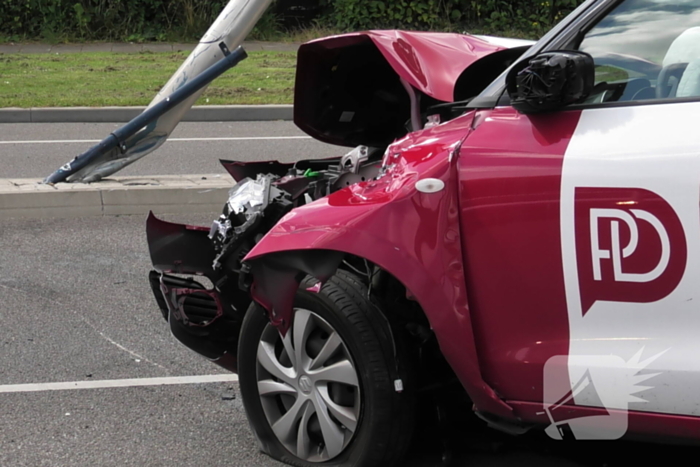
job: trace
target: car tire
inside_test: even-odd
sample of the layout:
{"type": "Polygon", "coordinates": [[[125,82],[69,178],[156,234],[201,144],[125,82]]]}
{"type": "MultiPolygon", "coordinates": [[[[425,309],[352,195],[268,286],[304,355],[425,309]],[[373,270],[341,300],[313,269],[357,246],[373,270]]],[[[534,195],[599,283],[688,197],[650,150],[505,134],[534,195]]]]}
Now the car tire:
{"type": "Polygon", "coordinates": [[[410,370],[396,354],[398,348],[388,321],[368,298],[365,285],[351,274],[340,270],[316,292],[308,291],[318,282],[309,276],[303,280],[295,298],[293,321],[285,339],[270,323],[266,312],[254,302],[244,318],[238,352],[240,389],[248,419],[263,452],[280,461],[297,466],[333,465],[338,466],[387,466],[396,464],[406,452],[413,431],[414,399],[410,370]]]}

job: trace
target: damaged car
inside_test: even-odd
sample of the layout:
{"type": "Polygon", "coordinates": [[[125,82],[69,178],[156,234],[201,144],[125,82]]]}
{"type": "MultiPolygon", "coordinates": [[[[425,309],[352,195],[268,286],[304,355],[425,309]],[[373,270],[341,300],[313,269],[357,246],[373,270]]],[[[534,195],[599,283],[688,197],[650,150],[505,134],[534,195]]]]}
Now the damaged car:
{"type": "Polygon", "coordinates": [[[700,1],[588,0],[536,43],[453,34],[371,30],[307,42],[299,49],[294,114],[295,124],[318,140],[349,148],[344,156],[290,163],[221,161],[236,182],[212,226],[179,225],[148,217],[147,234],[153,266],[149,280],[160,310],[177,340],[211,361],[238,374],[245,411],[263,452],[292,465],[384,466],[398,464],[411,442],[419,398],[459,385],[475,414],[491,427],[515,435],[540,427],[555,439],[616,439],[624,436],[700,440],[698,339],[697,281],[700,276],[700,135],[693,127],[700,100],[700,1]]]}
{"type": "MultiPolygon", "coordinates": [[[[354,148],[341,157],[290,163],[221,161],[236,182],[219,218],[208,228],[173,224],[148,217],[148,241],[155,270],[150,273],[151,287],[174,336],[187,346],[225,368],[238,373],[246,412],[264,450],[277,459],[311,463],[330,461],[350,465],[388,465],[400,459],[410,438],[418,378],[418,356],[422,351],[440,358],[431,324],[414,294],[430,293],[445,306],[464,299],[462,291],[455,294],[456,276],[446,283],[435,274],[459,259],[459,227],[455,224],[456,194],[450,187],[459,140],[468,126],[468,119],[458,118],[456,126],[440,125],[464,113],[467,102],[531,46],[530,42],[486,37],[398,31],[371,31],[317,40],[301,46],[298,55],[294,123],[318,140],[354,148]],[[413,271],[410,286],[389,271],[413,271]],[[423,274],[434,276],[425,284],[423,274]]],[[[448,369],[440,377],[455,378],[448,369]]]]}

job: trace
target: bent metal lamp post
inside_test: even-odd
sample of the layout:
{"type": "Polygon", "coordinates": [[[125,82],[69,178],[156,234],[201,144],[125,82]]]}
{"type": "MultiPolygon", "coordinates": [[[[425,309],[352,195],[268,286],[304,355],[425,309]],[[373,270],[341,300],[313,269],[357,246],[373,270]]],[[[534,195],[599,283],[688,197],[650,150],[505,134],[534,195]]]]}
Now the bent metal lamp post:
{"type": "Polygon", "coordinates": [[[94,182],[114,173],[152,152],[162,145],[209,84],[220,75],[237,64],[247,56],[240,45],[270,4],[272,0],[231,0],[200,41],[198,45],[152,101],[144,112],[122,127],[112,133],[99,143],[60,168],[46,178],[43,183],[74,182],[94,182]]]}

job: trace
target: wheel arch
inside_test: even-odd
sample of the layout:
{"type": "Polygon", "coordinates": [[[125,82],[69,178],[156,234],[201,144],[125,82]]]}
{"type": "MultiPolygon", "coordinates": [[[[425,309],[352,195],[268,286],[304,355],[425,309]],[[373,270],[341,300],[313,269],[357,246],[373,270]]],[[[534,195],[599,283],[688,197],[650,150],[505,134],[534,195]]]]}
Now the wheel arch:
{"type": "Polygon", "coordinates": [[[253,283],[251,290],[254,300],[268,310],[272,322],[283,330],[289,321],[294,294],[302,277],[307,274],[313,276],[322,283],[332,276],[341,265],[347,254],[369,262],[379,267],[404,287],[408,298],[416,301],[437,338],[442,353],[464,387],[477,410],[508,418],[513,418],[512,411],[482,379],[465,291],[465,285],[460,261],[458,270],[438,280],[418,258],[380,238],[363,231],[352,231],[348,230],[342,233],[352,235],[354,248],[319,241],[319,231],[297,232],[291,242],[285,242],[285,248],[280,248],[248,259],[252,267],[253,283]],[[446,287],[459,292],[451,296],[444,293],[446,287]],[[317,248],[325,243],[328,248],[317,248]]]}

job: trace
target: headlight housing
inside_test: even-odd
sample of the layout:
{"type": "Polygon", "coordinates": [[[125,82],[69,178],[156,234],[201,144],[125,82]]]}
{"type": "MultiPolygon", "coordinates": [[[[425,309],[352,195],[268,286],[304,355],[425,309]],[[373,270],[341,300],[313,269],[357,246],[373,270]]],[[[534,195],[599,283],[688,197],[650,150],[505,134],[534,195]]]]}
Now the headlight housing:
{"type": "Polygon", "coordinates": [[[226,257],[232,252],[243,247],[245,239],[255,232],[261,222],[268,218],[272,221],[276,220],[293,207],[289,195],[272,185],[273,181],[279,178],[278,176],[259,174],[255,180],[248,178],[241,179],[229,192],[229,197],[224,207],[222,215],[213,222],[208,236],[213,242],[217,255],[212,266],[215,270],[219,268],[226,257]],[[271,215],[266,217],[266,212],[270,210],[270,203],[274,204],[271,215]]]}
{"type": "Polygon", "coordinates": [[[226,205],[228,208],[228,214],[239,214],[253,208],[259,207],[264,205],[268,198],[270,185],[270,179],[267,177],[258,177],[257,181],[249,178],[245,178],[241,180],[230,190],[228,200],[226,205]]]}

